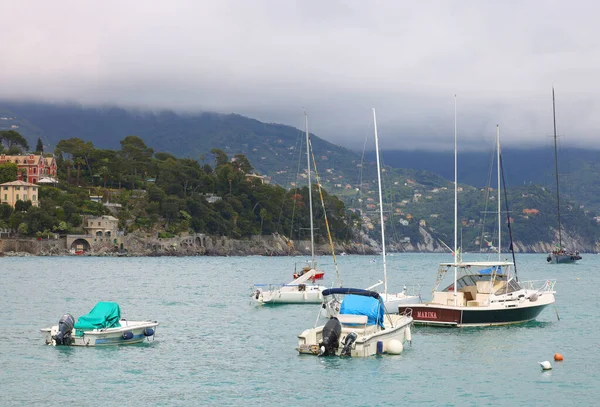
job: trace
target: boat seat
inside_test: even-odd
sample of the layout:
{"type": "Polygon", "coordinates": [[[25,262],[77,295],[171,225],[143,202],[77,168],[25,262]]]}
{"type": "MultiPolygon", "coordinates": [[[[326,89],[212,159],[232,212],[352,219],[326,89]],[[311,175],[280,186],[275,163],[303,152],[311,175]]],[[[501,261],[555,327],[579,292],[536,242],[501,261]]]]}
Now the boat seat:
{"type": "Polygon", "coordinates": [[[339,314],[337,317],[341,324],[346,325],[366,325],[369,318],[365,315],[345,314],[339,314]]]}
{"type": "Polygon", "coordinates": [[[475,286],[465,286],[467,287],[463,287],[458,291],[464,293],[464,297],[466,301],[470,301],[475,300],[477,292],[477,287],[475,286]]]}

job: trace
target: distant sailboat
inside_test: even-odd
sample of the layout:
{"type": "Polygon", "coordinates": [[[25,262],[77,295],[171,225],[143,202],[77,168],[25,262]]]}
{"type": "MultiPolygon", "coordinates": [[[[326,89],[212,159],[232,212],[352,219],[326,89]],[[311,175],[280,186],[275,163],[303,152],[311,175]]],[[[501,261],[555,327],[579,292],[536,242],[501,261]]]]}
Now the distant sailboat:
{"type": "Polygon", "coordinates": [[[562,232],[560,212],[560,197],[559,190],[558,161],[557,138],[556,124],[555,103],[555,97],[554,88],[552,88],[553,114],[554,138],[555,173],[556,189],[557,214],[558,230],[558,243],[555,248],[547,257],[547,262],[552,264],[567,263],[574,263],[582,258],[578,251],[567,250],[562,245],[562,232]]]}

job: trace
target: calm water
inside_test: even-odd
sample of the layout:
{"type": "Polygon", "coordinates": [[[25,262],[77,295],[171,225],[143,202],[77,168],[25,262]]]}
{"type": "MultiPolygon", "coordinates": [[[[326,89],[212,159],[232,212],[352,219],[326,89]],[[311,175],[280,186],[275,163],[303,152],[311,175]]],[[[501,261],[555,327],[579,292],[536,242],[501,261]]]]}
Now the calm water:
{"type": "MultiPolygon", "coordinates": [[[[518,270],[523,280],[556,278],[558,319],[554,308],[546,308],[537,321],[522,326],[476,329],[414,328],[412,347],[406,347],[403,355],[356,359],[320,358],[296,355],[296,335],[315,323],[318,305],[256,306],[249,298],[252,283],[289,282],[295,262],[305,258],[232,257],[228,258],[2,258],[0,297],[0,405],[90,406],[121,405],[193,406],[204,405],[289,405],[382,406],[415,405],[496,406],[597,405],[600,393],[599,356],[600,321],[596,288],[600,286],[600,255],[586,255],[578,265],[546,265],[545,255],[518,255],[518,270]],[[118,301],[125,319],[157,319],[160,323],[155,342],[126,347],[104,348],[58,348],[45,346],[38,328],[55,324],[65,311],[77,317],[87,312],[100,300],[118,301]],[[551,360],[554,370],[542,372],[537,361],[551,360]],[[566,359],[561,363],[552,360],[554,352],[561,352],[566,359]]],[[[389,288],[399,290],[403,283],[420,284],[426,299],[435,279],[438,261],[450,261],[449,255],[397,254],[388,258],[389,288]]],[[[367,287],[382,276],[381,261],[371,262],[376,257],[346,256],[338,258],[345,286],[367,287]]],[[[333,281],[334,273],[330,258],[320,261],[327,273],[325,282],[333,281]]]]}

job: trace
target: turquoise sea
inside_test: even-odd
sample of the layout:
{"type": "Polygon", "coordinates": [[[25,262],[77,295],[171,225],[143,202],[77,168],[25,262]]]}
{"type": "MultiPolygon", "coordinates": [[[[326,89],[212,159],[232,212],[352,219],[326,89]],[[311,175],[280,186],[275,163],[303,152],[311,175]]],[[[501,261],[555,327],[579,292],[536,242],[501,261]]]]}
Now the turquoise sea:
{"type": "MultiPolygon", "coordinates": [[[[517,255],[517,269],[522,280],[557,279],[557,307],[544,310],[537,321],[520,326],[466,329],[414,327],[412,344],[400,355],[358,359],[320,358],[296,354],[297,334],[314,324],[319,305],[256,306],[249,297],[252,283],[290,282],[295,262],[307,260],[303,257],[248,257],[130,258],[46,257],[2,258],[0,293],[0,406],[134,406],[307,406],[322,405],[345,406],[597,406],[600,393],[600,321],[596,288],[600,286],[600,256],[588,254],[577,265],[547,265],[545,255],[517,255]],[[157,319],[160,323],[154,343],[110,348],[63,348],[46,346],[38,329],[55,324],[66,311],[77,317],[88,312],[100,300],[118,301],[125,319],[157,319]],[[542,371],[537,362],[550,360],[554,370],[542,371]],[[553,362],[556,351],[564,355],[564,362],[553,362]]],[[[387,258],[390,290],[399,291],[403,284],[421,284],[424,297],[429,298],[439,262],[452,260],[448,254],[395,254],[387,258]]],[[[344,285],[364,288],[382,277],[381,258],[370,256],[340,256],[338,261],[344,285]]],[[[330,256],[319,259],[326,272],[326,285],[334,280],[334,269],[330,256]]]]}

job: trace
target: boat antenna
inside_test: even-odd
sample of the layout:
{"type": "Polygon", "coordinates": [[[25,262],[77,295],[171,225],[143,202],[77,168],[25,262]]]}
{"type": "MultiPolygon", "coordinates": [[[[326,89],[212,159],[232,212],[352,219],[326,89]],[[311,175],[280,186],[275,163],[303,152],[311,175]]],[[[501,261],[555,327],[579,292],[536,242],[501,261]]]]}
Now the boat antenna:
{"type": "Polygon", "coordinates": [[[322,191],[322,187],[314,155],[314,151],[311,143],[310,150],[311,154],[315,172],[315,176],[317,184],[324,216],[325,223],[333,259],[336,272],[336,286],[341,288],[342,284],[340,275],[339,268],[336,257],[335,250],[331,233],[328,221],[326,208],[322,191]]]}
{"type": "Polygon", "coordinates": [[[557,207],[558,232],[559,238],[559,249],[562,249],[562,239],[561,228],[560,209],[559,187],[558,164],[557,141],[556,119],[555,108],[555,96],[554,85],[552,88],[553,115],[554,142],[555,170],[556,193],[557,207]]]}
{"type": "Polygon", "coordinates": [[[496,139],[497,159],[497,183],[498,191],[497,195],[498,217],[498,260],[501,261],[501,247],[502,249],[501,242],[501,204],[500,200],[501,196],[501,185],[500,162],[500,146],[499,125],[497,125],[496,139]]]}
{"type": "Polygon", "coordinates": [[[517,273],[517,266],[513,242],[511,222],[510,215],[508,200],[507,191],[506,180],[503,165],[502,156],[500,153],[500,166],[502,175],[502,179],[503,185],[505,206],[507,215],[507,222],[510,242],[509,249],[512,253],[512,257],[514,268],[515,281],[519,281],[517,273]]]}
{"type": "Polygon", "coordinates": [[[458,268],[456,265],[460,260],[458,250],[458,238],[457,234],[458,224],[458,198],[457,175],[457,103],[457,99],[455,94],[454,96],[454,252],[453,250],[454,258],[454,283],[453,287],[454,303],[455,307],[457,304],[457,280],[458,268]]]}
{"type": "Polygon", "coordinates": [[[310,228],[311,242],[311,268],[315,269],[314,239],[313,213],[312,200],[312,193],[311,176],[310,153],[310,140],[308,128],[308,123],[307,114],[308,113],[304,112],[305,120],[306,141],[307,153],[307,167],[308,183],[309,205],[310,228]]]}
{"type": "Polygon", "coordinates": [[[385,234],[385,230],[383,210],[383,202],[382,195],[381,178],[380,159],[379,155],[378,134],[377,130],[376,115],[375,109],[373,107],[373,119],[374,127],[375,145],[377,164],[377,170],[378,182],[379,196],[380,218],[381,225],[382,245],[382,256],[384,275],[384,290],[385,298],[387,298],[387,272],[386,255],[385,234]]]}

